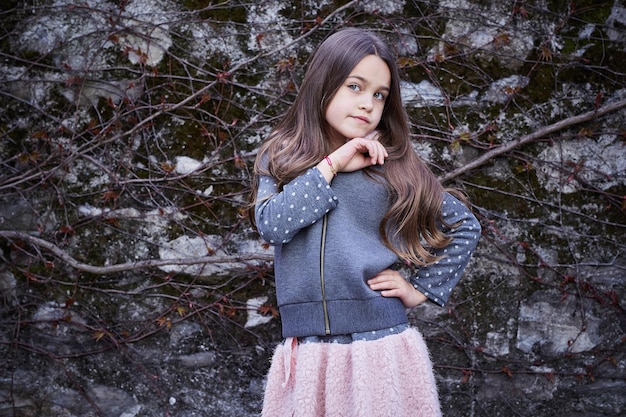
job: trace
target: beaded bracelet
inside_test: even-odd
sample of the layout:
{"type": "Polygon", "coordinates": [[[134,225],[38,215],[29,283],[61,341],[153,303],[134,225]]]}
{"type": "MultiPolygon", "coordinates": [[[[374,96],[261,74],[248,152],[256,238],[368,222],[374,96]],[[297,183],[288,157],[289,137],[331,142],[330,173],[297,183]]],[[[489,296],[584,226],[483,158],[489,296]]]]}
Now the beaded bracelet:
{"type": "Polygon", "coordinates": [[[335,175],[336,177],[337,173],[333,165],[332,161],[328,155],[327,154],[324,158],[328,164],[332,173],[334,177],[335,175]]]}

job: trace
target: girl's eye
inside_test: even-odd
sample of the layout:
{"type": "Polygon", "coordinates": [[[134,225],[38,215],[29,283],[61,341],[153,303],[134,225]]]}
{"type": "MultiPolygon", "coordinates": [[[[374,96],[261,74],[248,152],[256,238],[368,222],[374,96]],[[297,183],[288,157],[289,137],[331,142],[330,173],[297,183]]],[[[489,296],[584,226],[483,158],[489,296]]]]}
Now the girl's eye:
{"type": "Polygon", "coordinates": [[[349,88],[354,91],[360,91],[360,86],[356,84],[349,84],[348,87],[349,88]]]}
{"type": "Polygon", "coordinates": [[[383,93],[378,92],[374,94],[374,97],[378,100],[384,101],[386,97],[385,96],[383,93]]]}

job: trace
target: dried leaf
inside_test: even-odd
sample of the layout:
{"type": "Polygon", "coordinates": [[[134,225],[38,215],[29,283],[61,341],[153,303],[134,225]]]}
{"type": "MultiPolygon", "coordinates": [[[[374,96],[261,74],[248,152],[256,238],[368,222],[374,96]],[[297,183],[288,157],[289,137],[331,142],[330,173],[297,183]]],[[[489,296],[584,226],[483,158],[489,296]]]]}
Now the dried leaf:
{"type": "Polygon", "coordinates": [[[464,369],[462,369],[463,377],[461,381],[461,383],[465,384],[465,383],[469,382],[469,380],[472,374],[472,371],[464,369]]]}
{"type": "Polygon", "coordinates": [[[279,73],[282,73],[286,71],[291,71],[294,69],[295,65],[295,59],[292,57],[288,58],[287,58],[279,60],[275,66],[279,73]]]}
{"type": "Polygon", "coordinates": [[[258,313],[261,315],[266,316],[270,315],[275,318],[279,316],[279,312],[277,308],[276,307],[272,305],[264,304],[258,308],[258,313]]]}
{"type": "Polygon", "coordinates": [[[521,89],[521,88],[522,87],[518,86],[510,87],[512,86],[508,86],[503,88],[503,92],[507,95],[509,96],[513,96],[518,93],[521,89]]]}
{"type": "Polygon", "coordinates": [[[508,45],[511,41],[511,39],[509,35],[505,33],[499,33],[494,37],[493,42],[495,46],[499,46],[508,45]]]}
{"type": "Polygon", "coordinates": [[[103,193],[102,198],[103,201],[109,201],[111,200],[116,201],[119,197],[118,193],[117,193],[114,191],[107,191],[103,193]]]}
{"type": "Polygon", "coordinates": [[[107,334],[107,332],[103,330],[97,330],[92,336],[93,339],[98,342],[107,334]]]}
{"type": "Polygon", "coordinates": [[[513,15],[518,15],[525,19],[528,18],[529,14],[528,10],[526,9],[522,6],[515,6],[512,11],[513,15]]]}
{"type": "Polygon", "coordinates": [[[64,234],[69,235],[71,236],[75,234],[75,231],[72,226],[66,225],[68,226],[61,226],[58,231],[64,234]]]}
{"type": "Polygon", "coordinates": [[[460,134],[458,138],[459,140],[465,142],[469,142],[471,138],[471,136],[470,132],[465,131],[460,134]]]}
{"type": "Polygon", "coordinates": [[[70,87],[78,85],[81,85],[82,81],[82,78],[79,76],[70,76],[65,82],[66,86],[70,87]]]}
{"type": "Polygon", "coordinates": [[[164,326],[168,329],[170,329],[172,325],[171,319],[166,317],[161,317],[157,319],[157,324],[158,322],[159,327],[164,327],[164,326]]]}
{"type": "Polygon", "coordinates": [[[19,162],[23,164],[27,164],[30,162],[36,163],[40,158],[40,154],[37,150],[29,153],[21,153],[18,157],[19,162]]]}
{"type": "Polygon", "coordinates": [[[552,61],[552,56],[553,58],[552,52],[550,49],[547,45],[543,45],[540,50],[540,60],[543,61],[547,62],[552,61]]]}
{"type": "Polygon", "coordinates": [[[595,110],[597,111],[600,106],[602,101],[603,93],[601,90],[600,92],[598,92],[595,98],[595,110]]]}
{"type": "Polygon", "coordinates": [[[118,218],[114,217],[108,217],[107,219],[106,217],[106,221],[109,225],[120,228],[120,222],[118,218]]]}
{"type": "Polygon", "coordinates": [[[256,35],[256,42],[259,47],[261,46],[261,43],[265,36],[265,34],[264,33],[260,33],[256,35]]]}
{"type": "Polygon", "coordinates": [[[49,136],[47,132],[45,131],[36,131],[32,133],[32,138],[36,139],[40,139],[49,140],[49,136]]]}
{"type": "Polygon", "coordinates": [[[593,131],[590,129],[586,127],[583,127],[579,130],[578,135],[578,136],[583,137],[590,137],[593,135],[593,131]]]}
{"type": "Polygon", "coordinates": [[[209,94],[203,94],[201,97],[201,98],[197,104],[195,105],[198,106],[199,106],[206,102],[211,100],[211,95],[209,94]]]}
{"type": "Polygon", "coordinates": [[[241,169],[245,168],[245,162],[241,156],[239,155],[235,155],[234,159],[234,163],[236,168],[241,169]]]}
{"type": "Polygon", "coordinates": [[[160,164],[161,168],[164,171],[169,174],[170,173],[171,173],[175,170],[175,166],[172,164],[170,163],[164,162],[160,164]]]}
{"type": "Polygon", "coordinates": [[[219,72],[216,76],[218,82],[223,83],[228,83],[228,78],[232,75],[228,72],[224,71],[225,72],[219,72]]]}
{"type": "Polygon", "coordinates": [[[412,57],[402,57],[397,60],[397,65],[401,68],[408,68],[417,66],[419,63],[419,61],[412,57]]]}

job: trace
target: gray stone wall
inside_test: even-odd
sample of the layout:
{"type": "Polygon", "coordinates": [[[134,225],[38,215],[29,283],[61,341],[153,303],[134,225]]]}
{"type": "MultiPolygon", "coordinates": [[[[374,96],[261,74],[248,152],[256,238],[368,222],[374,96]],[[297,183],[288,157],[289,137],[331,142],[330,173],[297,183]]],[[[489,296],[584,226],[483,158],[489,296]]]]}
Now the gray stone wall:
{"type": "Polygon", "coordinates": [[[626,152],[624,145],[626,118],[626,5],[622,2],[505,1],[495,4],[478,1],[229,2],[144,0],[41,1],[3,3],[0,51],[0,354],[7,359],[0,364],[0,416],[254,416],[260,412],[265,376],[273,348],[280,340],[280,322],[274,298],[271,249],[261,242],[245,215],[255,149],[292,101],[312,50],[328,33],[348,25],[374,29],[398,51],[405,104],[412,120],[415,148],[445,183],[466,191],[485,231],[475,255],[447,307],[427,304],[408,311],[412,323],[423,332],[431,350],[445,416],[626,416],[626,271],[625,250],[626,152]]]}

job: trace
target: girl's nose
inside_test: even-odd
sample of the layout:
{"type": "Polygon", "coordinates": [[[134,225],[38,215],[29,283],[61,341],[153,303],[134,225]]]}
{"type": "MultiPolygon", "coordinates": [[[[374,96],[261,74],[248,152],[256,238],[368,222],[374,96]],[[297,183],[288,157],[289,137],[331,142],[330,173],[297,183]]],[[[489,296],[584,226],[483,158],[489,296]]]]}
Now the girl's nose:
{"type": "Polygon", "coordinates": [[[359,109],[364,110],[369,110],[371,109],[373,105],[372,98],[368,98],[364,97],[363,98],[359,104],[359,109]]]}

